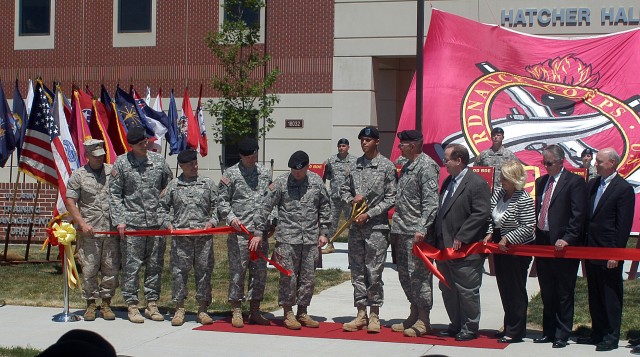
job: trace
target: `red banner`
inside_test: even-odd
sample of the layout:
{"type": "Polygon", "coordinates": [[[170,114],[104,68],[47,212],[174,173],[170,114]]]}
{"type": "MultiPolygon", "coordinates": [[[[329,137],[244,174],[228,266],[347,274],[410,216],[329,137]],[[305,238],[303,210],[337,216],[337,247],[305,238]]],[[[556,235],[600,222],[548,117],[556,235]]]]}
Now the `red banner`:
{"type": "MultiPolygon", "coordinates": [[[[621,155],[620,174],[632,183],[640,182],[640,84],[635,74],[640,66],[640,29],[608,35],[575,39],[561,39],[523,34],[494,25],[488,25],[433,9],[427,38],[424,48],[423,122],[424,150],[442,166],[443,148],[450,143],[460,143],[468,148],[472,159],[491,146],[490,130],[499,125],[505,132],[503,144],[515,154],[529,169],[531,179],[546,173],[540,152],[548,145],[557,144],[566,152],[566,168],[579,168],[581,152],[588,147],[596,151],[611,146],[621,155]]],[[[415,77],[406,98],[397,131],[415,129],[415,77]]],[[[401,154],[395,142],[391,157],[393,161],[401,154]]],[[[633,231],[640,231],[640,217],[635,218],[633,231]]],[[[638,196],[636,207],[640,204],[638,196]]]]}

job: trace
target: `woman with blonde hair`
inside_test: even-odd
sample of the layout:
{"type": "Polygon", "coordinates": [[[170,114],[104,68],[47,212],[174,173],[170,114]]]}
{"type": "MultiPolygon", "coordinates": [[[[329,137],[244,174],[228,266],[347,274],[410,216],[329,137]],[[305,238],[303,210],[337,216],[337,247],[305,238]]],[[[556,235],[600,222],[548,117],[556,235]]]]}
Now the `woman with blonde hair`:
{"type": "MultiPolygon", "coordinates": [[[[501,168],[500,180],[503,186],[494,192],[491,201],[491,213],[490,224],[484,242],[492,241],[498,244],[500,249],[505,252],[509,252],[509,245],[518,244],[527,244],[534,241],[535,220],[535,211],[534,202],[528,192],[523,189],[527,178],[526,172],[522,164],[517,161],[513,160],[504,163],[501,168]]],[[[498,343],[512,343],[521,342],[526,333],[526,322],[528,302],[528,297],[526,289],[526,282],[528,271],[532,258],[505,254],[495,254],[494,259],[496,279],[501,298],[504,311],[504,331],[498,334],[498,343]]]]}

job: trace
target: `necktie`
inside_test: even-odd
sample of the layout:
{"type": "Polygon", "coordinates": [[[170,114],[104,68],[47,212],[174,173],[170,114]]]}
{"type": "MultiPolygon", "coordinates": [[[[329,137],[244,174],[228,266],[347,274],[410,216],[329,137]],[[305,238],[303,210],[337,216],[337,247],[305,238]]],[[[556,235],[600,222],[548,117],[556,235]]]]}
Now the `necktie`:
{"type": "Polygon", "coordinates": [[[539,217],[538,226],[539,229],[544,230],[551,198],[552,195],[555,178],[551,176],[548,183],[547,187],[544,193],[544,197],[539,217]]]}
{"type": "Polygon", "coordinates": [[[592,214],[594,212],[603,193],[606,185],[605,181],[602,177],[600,180],[600,183],[597,190],[594,202],[593,210],[592,214]]]}
{"type": "Polygon", "coordinates": [[[449,184],[447,190],[447,194],[443,200],[441,206],[444,207],[445,203],[453,196],[454,192],[455,182],[455,178],[452,178],[452,179],[449,184]]]}

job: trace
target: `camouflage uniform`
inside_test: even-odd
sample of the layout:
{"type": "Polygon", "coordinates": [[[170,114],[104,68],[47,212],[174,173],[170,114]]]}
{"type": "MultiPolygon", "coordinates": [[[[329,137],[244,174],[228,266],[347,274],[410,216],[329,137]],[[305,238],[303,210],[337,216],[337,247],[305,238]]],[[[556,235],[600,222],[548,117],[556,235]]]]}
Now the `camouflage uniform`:
{"type": "MultiPolygon", "coordinates": [[[[253,233],[255,229],[254,222],[254,214],[260,207],[265,193],[271,180],[269,170],[258,164],[252,169],[246,169],[241,162],[225,170],[218,187],[218,212],[221,218],[226,218],[226,224],[231,226],[231,222],[237,217],[247,229],[253,233]]],[[[228,301],[241,301],[245,300],[244,285],[247,268],[249,268],[249,276],[247,296],[249,300],[263,300],[266,281],[266,271],[267,267],[265,259],[250,260],[248,244],[249,236],[245,234],[231,234],[227,235],[229,274],[228,301]]],[[[269,253],[267,232],[260,232],[263,238],[261,249],[266,257],[269,253]]]]}
{"type": "Polygon", "coordinates": [[[340,187],[351,170],[355,168],[356,157],[347,153],[346,157],[342,160],[338,154],[332,155],[325,163],[325,175],[326,179],[330,180],[331,216],[331,227],[328,239],[331,238],[337,232],[341,214],[348,218],[351,213],[351,207],[343,202],[340,195],[340,187]]]}
{"type": "Polygon", "coordinates": [[[394,205],[396,190],[396,172],[394,164],[385,157],[379,154],[367,164],[363,156],[357,159],[356,167],[349,175],[341,187],[341,195],[344,202],[350,205],[355,195],[363,195],[369,208],[366,212],[370,219],[363,224],[352,223],[349,232],[348,252],[352,284],[354,288],[354,306],[382,306],[384,301],[382,274],[387,251],[389,226],[388,211],[394,205]]]}
{"type": "MultiPolygon", "coordinates": [[[[82,295],[83,299],[109,298],[113,297],[119,284],[118,275],[121,257],[120,246],[120,240],[118,236],[100,235],[90,235],[80,232],[78,243],[78,251],[80,263],[82,267],[82,295]],[[98,271],[102,276],[102,281],[98,285],[98,271]]],[[[67,198],[75,199],[81,215],[85,222],[93,227],[94,231],[110,231],[114,230],[109,217],[109,177],[113,165],[104,164],[101,171],[95,172],[88,164],[73,172],[67,184],[67,198]]]]}
{"type": "MultiPolygon", "coordinates": [[[[161,202],[163,209],[163,228],[172,225],[174,229],[203,229],[208,222],[215,227],[218,222],[216,207],[217,192],[213,180],[209,178],[198,176],[192,180],[186,181],[183,174],[172,180],[161,194],[161,202]]],[[[184,236],[172,238],[171,245],[172,299],[176,304],[184,301],[188,294],[187,284],[189,271],[194,268],[196,287],[195,297],[197,301],[206,303],[208,305],[212,302],[211,291],[211,277],[214,266],[213,238],[210,234],[200,236],[184,236]]]]}
{"type": "Polygon", "coordinates": [[[494,173],[494,180],[493,191],[494,191],[501,187],[500,175],[501,173],[501,166],[506,162],[512,160],[518,160],[516,156],[513,153],[513,152],[503,146],[502,145],[498,151],[494,151],[490,148],[481,152],[479,156],[475,160],[475,166],[489,166],[495,168],[494,173]]]}
{"type": "Polygon", "coordinates": [[[319,235],[328,235],[330,224],[330,200],[326,187],[319,175],[307,171],[307,176],[299,182],[295,181],[290,173],[282,174],[270,185],[260,211],[254,218],[255,230],[262,231],[267,229],[268,217],[273,208],[277,208],[277,216],[278,222],[274,255],[275,260],[293,273],[291,277],[281,274],[279,284],[279,306],[291,306],[296,305],[309,306],[313,294],[315,282],[315,263],[319,256],[318,241],[319,235]]]}
{"type": "MultiPolygon", "coordinates": [[[[171,170],[161,155],[151,152],[147,152],[147,158],[138,161],[131,152],[118,156],[113,166],[109,185],[110,193],[109,201],[112,225],[117,226],[121,224],[126,224],[126,230],[155,229],[160,228],[162,211],[159,199],[160,193],[173,177],[171,170]]],[[[139,279],[138,275],[143,263],[145,263],[144,290],[147,301],[157,301],[159,297],[161,288],[161,277],[164,261],[164,255],[166,244],[164,236],[133,236],[127,235],[121,241],[122,259],[123,263],[122,272],[122,291],[125,302],[130,303],[138,303],[139,279]]]]}
{"type": "MultiPolygon", "coordinates": [[[[397,253],[397,269],[401,285],[410,303],[420,308],[428,310],[432,309],[432,275],[423,262],[412,253],[415,232],[420,232],[426,235],[435,218],[438,207],[438,186],[439,166],[426,154],[422,153],[414,160],[403,165],[397,187],[395,207],[391,229],[391,241],[397,253]]],[[[424,241],[432,241],[432,237],[427,236],[424,241]]]]}

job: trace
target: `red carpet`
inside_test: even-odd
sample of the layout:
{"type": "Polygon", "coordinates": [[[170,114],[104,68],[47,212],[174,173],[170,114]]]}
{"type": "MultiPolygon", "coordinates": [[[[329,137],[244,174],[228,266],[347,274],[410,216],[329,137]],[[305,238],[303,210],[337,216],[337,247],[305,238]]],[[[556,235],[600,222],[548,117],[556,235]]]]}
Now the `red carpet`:
{"type": "Polygon", "coordinates": [[[417,338],[410,338],[406,337],[401,333],[392,332],[390,328],[384,327],[379,334],[369,334],[364,330],[353,332],[344,332],[340,323],[321,322],[319,328],[304,328],[296,331],[286,329],[283,325],[283,321],[279,319],[275,320],[271,320],[272,326],[261,326],[245,324],[244,328],[234,328],[230,322],[230,317],[222,320],[218,320],[212,324],[195,328],[194,330],[254,334],[259,334],[315,338],[338,339],[368,341],[421,344],[477,348],[498,349],[503,349],[507,347],[507,344],[501,344],[497,343],[497,339],[492,337],[494,331],[480,331],[480,336],[476,340],[461,342],[455,341],[454,338],[429,335],[417,338]]]}

